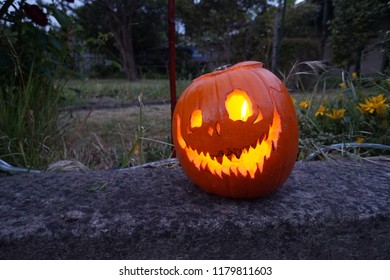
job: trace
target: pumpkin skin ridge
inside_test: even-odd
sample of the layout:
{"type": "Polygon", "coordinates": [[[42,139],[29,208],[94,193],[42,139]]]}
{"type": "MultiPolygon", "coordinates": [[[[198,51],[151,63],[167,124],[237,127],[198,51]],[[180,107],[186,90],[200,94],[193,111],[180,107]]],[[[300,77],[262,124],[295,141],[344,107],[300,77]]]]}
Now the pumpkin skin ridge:
{"type": "Polygon", "coordinates": [[[205,74],[199,77],[194,79],[193,81],[199,81],[203,79],[208,77],[212,77],[224,73],[232,71],[236,71],[237,69],[242,68],[258,67],[263,68],[263,63],[255,61],[248,61],[244,62],[238,63],[229,67],[225,69],[217,70],[210,73],[205,74]]]}

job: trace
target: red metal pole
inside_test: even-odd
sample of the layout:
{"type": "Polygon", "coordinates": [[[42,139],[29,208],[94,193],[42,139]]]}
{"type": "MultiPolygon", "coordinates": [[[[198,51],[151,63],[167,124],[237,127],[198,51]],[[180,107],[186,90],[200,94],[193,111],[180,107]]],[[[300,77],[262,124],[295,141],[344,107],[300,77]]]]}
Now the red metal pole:
{"type": "MultiPolygon", "coordinates": [[[[176,36],[175,38],[176,33],[175,26],[175,0],[169,0],[168,5],[168,21],[169,53],[169,68],[170,90],[171,112],[171,120],[173,120],[173,115],[176,104],[176,98],[177,100],[176,93],[176,50],[175,46],[176,44],[176,36]]],[[[172,146],[172,157],[176,157],[175,152],[172,146]]],[[[171,135],[171,139],[173,139],[173,135],[171,135]]]]}
{"type": "Polygon", "coordinates": [[[175,34],[176,36],[175,25],[175,0],[169,0],[168,7],[168,23],[169,35],[168,33],[169,39],[169,68],[170,90],[171,112],[171,119],[172,119],[177,97],[176,96],[176,48],[175,50],[176,41],[175,34]]]}

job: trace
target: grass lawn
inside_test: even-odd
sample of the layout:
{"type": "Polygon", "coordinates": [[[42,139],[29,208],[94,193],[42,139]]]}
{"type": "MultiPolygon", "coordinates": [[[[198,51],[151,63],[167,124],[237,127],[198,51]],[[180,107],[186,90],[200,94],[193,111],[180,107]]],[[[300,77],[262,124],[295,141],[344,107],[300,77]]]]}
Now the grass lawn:
{"type": "MultiPolygon", "coordinates": [[[[132,82],[121,79],[89,79],[85,80],[70,80],[65,87],[62,105],[81,106],[81,105],[96,104],[102,105],[107,104],[138,103],[138,96],[142,94],[144,103],[154,101],[164,101],[169,103],[170,97],[170,89],[168,80],[143,80],[132,82]]],[[[183,90],[189,85],[190,81],[184,80],[177,80],[177,95],[180,95],[183,90]]]]}
{"type": "MultiPolygon", "coordinates": [[[[63,141],[66,148],[63,157],[76,159],[91,168],[98,169],[136,165],[169,157],[171,153],[170,116],[170,93],[168,80],[143,80],[135,82],[129,82],[125,80],[88,80],[84,81],[72,80],[68,82],[64,91],[64,97],[62,101],[62,108],[67,108],[62,112],[65,116],[64,121],[69,125],[63,141]],[[142,94],[142,106],[140,106],[139,98],[142,94]]],[[[177,81],[177,96],[189,85],[190,81],[177,81]]]]}

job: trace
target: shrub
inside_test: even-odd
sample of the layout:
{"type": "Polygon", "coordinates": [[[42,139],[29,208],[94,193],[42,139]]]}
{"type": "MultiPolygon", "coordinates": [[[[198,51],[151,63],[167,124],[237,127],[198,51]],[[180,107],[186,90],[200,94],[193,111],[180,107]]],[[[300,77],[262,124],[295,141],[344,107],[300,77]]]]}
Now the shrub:
{"type": "Polygon", "coordinates": [[[3,64],[0,68],[0,158],[8,161],[12,164],[19,165],[30,168],[44,168],[54,156],[54,147],[57,143],[60,129],[59,127],[57,107],[62,88],[61,83],[57,82],[60,78],[66,78],[68,53],[66,41],[66,35],[71,23],[65,12],[62,12],[53,6],[45,6],[46,10],[56,17],[57,21],[62,25],[60,29],[47,26],[48,22],[47,16],[41,7],[34,5],[29,5],[24,1],[19,1],[16,9],[3,15],[1,19],[4,23],[0,28],[0,60],[3,64]],[[33,21],[26,20],[26,16],[33,21]]]}

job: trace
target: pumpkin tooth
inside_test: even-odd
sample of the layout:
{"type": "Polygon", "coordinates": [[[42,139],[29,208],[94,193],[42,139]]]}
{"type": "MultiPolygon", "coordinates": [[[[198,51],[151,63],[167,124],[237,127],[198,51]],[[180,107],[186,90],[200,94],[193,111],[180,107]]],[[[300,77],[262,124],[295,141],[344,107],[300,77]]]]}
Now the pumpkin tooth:
{"type": "Polygon", "coordinates": [[[205,158],[201,161],[201,164],[200,165],[203,170],[205,170],[207,166],[208,162],[208,160],[209,159],[205,158]]]}
{"type": "Polygon", "coordinates": [[[231,175],[230,168],[226,166],[223,165],[222,168],[222,172],[226,175],[230,176],[231,175]]]}
{"type": "Polygon", "coordinates": [[[215,156],[215,160],[221,165],[222,165],[223,159],[223,157],[221,156],[215,156]]]}
{"type": "Polygon", "coordinates": [[[269,136],[269,129],[268,131],[264,133],[264,136],[263,141],[264,141],[268,140],[269,136]]]}
{"type": "Polygon", "coordinates": [[[263,158],[260,158],[259,163],[258,161],[257,166],[261,174],[263,172],[263,168],[265,159],[265,157],[261,157],[263,158]]]}
{"type": "Polygon", "coordinates": [[[231,173],[237,176],[237,178],[239,173],[237,167],[237,166],[234,165],[230,167],[230,169],[231,173]]]}
{"type": "Polygon", "coordinates": [[[257,140],[257,141],[250,145],[253,149],[257,149],[256,148],[258,145],[259,140],[257,140]]]}
{"type": "Polygon", "coordinates": [[[223,179],[222,174],[222,170],[220,169],[215,169],[214,172],[214,174],[218,175],[221,179],[223,179]]]}
{"type": "Polygon", "coordinates": [[[257,165],[253,165],[255,166],[250,166],[252,167],[248,168],[248,172],[250,176],[252,179],[255,178],[255,174],[257,170],[257,165]]]}
{"type": "Polygon", "coordinates": [[[272,152],[275,152],[277,149],[277,145],[276,141],[273,140],[272,143],[272,152]]]}
{"type": "Polygon", "coordinates": [[[247,152],[246,147],[242,148],[244,149],[238,149],[234,151],[234,154],[237,159],[241,159],[240,158],[245,149],[245,152],[247,152]]]}
{"type": "Polygon", "coordinates": [[[253,152],[256,148],[255,148],[250,145],[248,148],[249,149],[245,152],[248,154],[253,152]]]}
{"type": "Polygon", "coordinates": [[[246,167],[240,166],[238,166],[238,170],[241,175],[245,177],[246,177],[248,171],[246,167]]]}
{"type": "Polygon", "coordinates": [[[198,159],[198,157],[196,157],[193,159],[193,163],[198,170],[200,169],[201,161],[202,160],[198,159]]]}

